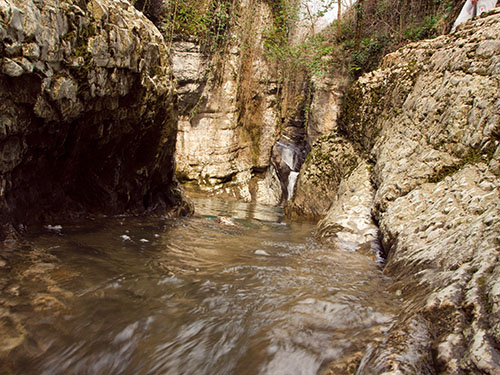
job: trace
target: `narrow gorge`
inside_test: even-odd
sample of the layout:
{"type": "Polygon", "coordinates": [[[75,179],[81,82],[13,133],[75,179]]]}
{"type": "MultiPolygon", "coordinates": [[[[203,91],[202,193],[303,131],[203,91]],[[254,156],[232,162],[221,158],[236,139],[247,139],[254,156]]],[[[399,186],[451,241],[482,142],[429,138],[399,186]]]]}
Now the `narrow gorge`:
{"type": "MultiPolygon", "coordinates": [[[[280,104],[281,89],[277,69],[277,62],[266,58],[264,46],[266,35],[273,26],[274,18],[272,7],[264,1],[248,1],[239,3],[239,12],[234,21],[235,29],[231,30],[224,45],[215,53],[205,53],[199,42],[187,41],[174,41],[172,45],[174,75],[178,83],[180,117],[176,151],[177,159],[177,174],[180,180],[203,191],[221,196],[273,205],[277,205],[286,200],[289,186],[288,180],[291,173],[297,174],[308,150],[303,119],[283,119],[280,104]]],[[[295,117],[300,117],[302,108],[298,108],[295,117]]]]}
{"type": "Polygon", "coordinates": [[[341,22],[320,26],[320,21],[337,3],[272,0],[179,1],[171,0],[0,0],[0,373],[11,374],[485,374],[500,374],[500,7],[488,11],[449,32],[462,2],[360,1],[343,10],[341,22]],[[388,7],[398,3],[397,17],[388,7]]]}

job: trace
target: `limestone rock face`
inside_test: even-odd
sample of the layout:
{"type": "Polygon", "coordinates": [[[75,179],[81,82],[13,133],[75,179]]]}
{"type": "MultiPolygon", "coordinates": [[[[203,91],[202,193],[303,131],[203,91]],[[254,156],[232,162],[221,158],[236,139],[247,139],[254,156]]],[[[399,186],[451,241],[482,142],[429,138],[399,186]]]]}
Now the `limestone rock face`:
{"type": "MultiPolygon", "coordinates": [[[[304,202],[317,202],[319,195],[332,204],[319,226],[318,237],[337,246],[345,246],[347,237],[359,249],[367,248],[362,243],[377,235],[371,224],[379,223],[380,236],[387,259],[384,272],[393,277],[393,292],[401,296],[402,312],[389,331],[384,342],[368,350],[356,374],[500,374],[500,266],[500,107],[500,9],[496,10],[461,26],[456,33],[408,45],[384,58],[378,70],[365,74],[349,88],[335,134],[343,134],[342,152],[325,150],[324,158],[308,159],[301,171],[301,176],[319,175],[314,171],[332,168],[351,159],[343,176],[334,177],[324,172],[315,186],[326,186],[327,193],[304,184],[309,178],[299,180],[295,197],[305,196],[309,188],[313,193],[304,202]],[[368,175],[365,158],[372,166],[368,175]]],[[[321,149],[320,137],[311,153],[321,149]]]]}
{"type": "Polygon", "coordinates": [[[285,211],[288,216],[293,217],[305,217],[313,219],[317,219],[323,217],[336,197],[338,187],[343,178],[348,177],[361,160],[359,154],[348,140],[334,133],[318,138],[314,144],[303,165],[298,176],[297,185],[293,197],[285,206],[285,211]]]}
{"type": "Polygon", "coordinates": [[[176,129],[175,98],[168,51],[158,30],[127,1],[97,0],[82,1],[34,0],[0,0],[0,171],[1,175],[0,198],[0,221],[18,226],[50,220],[65,215],[92,213],[140,212],[155,209],[170,210],[180,206],[181,211],[190,209],[181,200],[181,194],[174,179],[174,153],[176,129]]]}
{"type": "Polygon", "coordinates": [[[217,55],[209,57],[203,54],[195,43],[187,42],[174,43],[173,59],[175,76],[178,82],[179,102],[179,131],[177,141],[177,174],[182,181],[208,192],[227,195],[246,201],[252,200],[277,205],[282,199],[281,188],[275,171],[270,170],[272,148],[280,134],[276,79],[271,63],[264,58],[262,38],[265,32],[273,23],[271,8],[264,1],[241,1],[238,28],[235,33],[228,36],[228,46],[217,55]]]}
{"type": "Polygon", "coordinates": [[[378,188],[375,201],[377,208],[376,213],[384,212],[392,201],[408,193],[417,186],[430,180],[436,180],[460,168],[464,163],[476,161],[483,156],[489,159],[498,146],[500,127],[500,109],[498,76],[500,67],[498,41],[498,15],[482,19],[454,34],[410,45],[385,57],[379,70],[361,77],[348,94],[348,108],[341,124],[343,131],[366,148],[375,162],[374,177],[378,188]]]}
{"type": "Polygon", "coordinates": [[[316,139],[323,135],[327,135],[337,129],[337,120],[341,111],[344,92],[348,84],[348,76],[340,71],[334,76],[312,77],[313,92],[312,99],[307,127],[307,139],[309,144],[312,145],[316,139]]]}
{"type": "Polygon", "coordinates": [[[371,212],[375,191],[370,180],[370,172],[369,165],[363,160],[350,174],[348,178],[343,179],[339,185],[337,190],[337,194],[334,198],[330,208],[323,219],[318,224],[318,229],[317,237],[321,240],[332,242],[337,247],[353,251],[363,249],[368,251],[375,250],[375,256],[380,249],[378,241],[378,229],[373,221],[371,212]]]}
{"type": "Polygon", "coordinates": [[[380,226],[382,241],[388,256],[385,272],[393,276],[396,283],[393,289],[402,296],[403,313],[388,334],[386,342],[364,358],[358,374],[407,373],[415,374],[434,373],[461,374],[469,373],[500,374],[499,329],[500,319],[499,304],[498,260],[500,256],[499,227],[500,219],[500,184],[498,165],[500,138],[500,81],[500,13],[497,9],[488,15],[466,24],[453,34],[409,45],[385,57],[379,69],[360,78],[346,96],[346,107],[340,126],[343,134],[349,134],[352,141],[360,146],[374,163],[371,177],[376,188],[372,211],[380,226]]]}
{"type": "Polygon", "coordinates": [[[426,183],[394,201],[383,215],[381,227],[385,247],[390,250],[386,271],[399,280],[395,286],[407,300],[403,314],[406,320],[397,323],[389,334],[387,342],[377,349],[363,368],[362,374],[384,373],[388,368],[401,369],[411,366],[415,369],[413,373],[430,373],[426,368],[452,374],[461,374],[467,372],[493,374],[500,370],[499,353],[496,344],[500,338],[498,327],[500,314],[499,295],[500,286],[498,258],[500,254],[499,232],[500,228],[500,182],[498,176],[491,173],[485,162],[475,165],[468,165],[453,175],[436,184],[426,183]],[[422,322],[418,328],[421,338],[401,345],[401,339],[415,334],[413,327],[416,321],[422,322]],[[417,355],[401,355],[410,351],[417,355]]]}

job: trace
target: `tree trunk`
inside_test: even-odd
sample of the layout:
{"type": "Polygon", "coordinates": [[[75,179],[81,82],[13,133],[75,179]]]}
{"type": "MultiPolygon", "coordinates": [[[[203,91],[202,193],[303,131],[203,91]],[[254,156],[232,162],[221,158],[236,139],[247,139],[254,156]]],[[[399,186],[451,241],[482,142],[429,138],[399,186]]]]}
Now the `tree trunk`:
{"type": "Polygon", "coordinates": [[[356,4],[355,3],[356,9],[356,16],[355,37],[355,49],[359,51],[361,39],[361,32],[363,17],[364,16],[363,3],[364,0],[358,0],[356,4]]]}
{"type": "Polygon", "coordinates": [[[341,5],[341,0],[338,0],[338,5],[337,22],[337,31],[338,37],[340,40],[341,34],[341,10],[342,6],[341,5]]]}

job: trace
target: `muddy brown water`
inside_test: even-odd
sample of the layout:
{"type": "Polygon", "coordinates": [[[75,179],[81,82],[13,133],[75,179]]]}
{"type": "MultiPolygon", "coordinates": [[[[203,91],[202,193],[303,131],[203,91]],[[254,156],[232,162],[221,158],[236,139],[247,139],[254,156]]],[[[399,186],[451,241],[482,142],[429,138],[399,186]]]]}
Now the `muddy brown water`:
{"type": "Polygon", "coordinates": [[[386,290],[390,283],[372,256],[319,244],[313,238],[315,225],[285,221],[281,208],[195,197],[196,215],[190,218],[172,219],[118,217],[59,228],[56,222],[50,230],[26,241],[7,243],[0,253],[0,374],[291,374],[344,373],[352,370],[369,347],[380,341],[397,313],[400,301],[386,290]]]}

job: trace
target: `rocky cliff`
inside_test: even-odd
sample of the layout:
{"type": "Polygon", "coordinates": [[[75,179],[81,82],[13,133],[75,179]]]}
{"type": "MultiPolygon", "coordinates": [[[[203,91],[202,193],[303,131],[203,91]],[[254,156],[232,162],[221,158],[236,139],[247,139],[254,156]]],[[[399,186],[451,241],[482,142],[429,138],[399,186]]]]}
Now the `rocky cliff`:
{"type": "MultiPolygon", "coordinates": [[[[311,128],[311,134],[307,134],[304,114],[305,96],[303,87],[297,88],[300,98],[290,97],[287,102],[283,99],[285,91],[276,67],[282,62],[271,59],[265,47],[266,40],[273,32],[276,19],[280,17],[271,2],[260,0],[233,1],[234,24],[226,36],[227,43],[214,54],[204,54],[199,42],[181,41],[173,42],[173,57],[174,75],[178,81],[179,103],[179,134],[177,142],[177,169],[179,178],[189,186],[193,186],[208,192],[230,196],[247,201],[256,201],[267,204],[276,205],[287,199],[293,189],[295,179],[309,149],[308,137],[312,139],[324,133],[324,122],[317,122],[311,128]]],[[[318,100],[327,101],[336,94],[325,89],[322,85],[323,96],[318,95],[318,100]]],[[[297,86],[308,83],[302,77],[297,86]]]]}
{"type": "Polygon", "coordinates": [[[240,2],[237,26],[231,32],[226,46],[216,54],[208,56],[202,53],[198,44],[191,42],[174,42],[174,74],[178,81],[180,98],[179,134],[177,142],[177,165],[179,177],[187,182],[191,182],[206,191],[223,193],[246,201],[255,200],[276,204],[281,200],[281,189],[278,181],[272,175],[266,176],[270,163],[272,147],[279,136],[279,110],[277,104],[277,92],[276,77],[271,63],[264,58],[263,47],[263,34],[272,26],[273,18],[271,9],[265,2],[251,0],[240,2]]]}
{"type": "MultiPolygon", "coordinates": [[[[402,312],[382,344],[368,348],[356,374],[467,374],[500,374],[500,266],[500,138],[500,13],[498,9],[462,26],[456,33],[409,45],[385,57],[379,69],[361,76],[348,91],[336,135],[316,141],[310,160],[304,166],[300,176],[321,176],[318,184],[335,189],[329,193],[334,203],[320,225],[318,237],[338,245],[350,242],[354,250],[366,245],[376,246],[375,222],[379,225],[383,248],[387,259],[384,271],[395,279],[394,292],[401,296],[402,312]],[[350,155],[357,149],[356,157],[348,156],[355,164],[347,163],[343,149],[350,155]],[[335,151],[325,153],[325,142],[335,151]]],[[[308,183],[299,179],[299,187],[308,183]]]]}
{"type": "Polygon", "coordinates": [[[155,210],[189,211],[189,207],[182,203],[181,194],[174,179],[174,154],[177,120],[174,91],[168,51],[158,30],[126,1],[99,0],[77,1],[46,0],[42,1],[0,0],[0,52],[1,60],[0,89],[0,222],[13,224],[17,230],[29,225],[87,213],[141,212],[155,210]]]}

